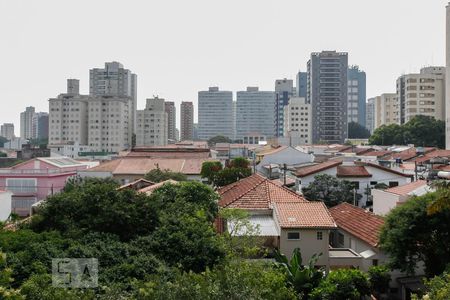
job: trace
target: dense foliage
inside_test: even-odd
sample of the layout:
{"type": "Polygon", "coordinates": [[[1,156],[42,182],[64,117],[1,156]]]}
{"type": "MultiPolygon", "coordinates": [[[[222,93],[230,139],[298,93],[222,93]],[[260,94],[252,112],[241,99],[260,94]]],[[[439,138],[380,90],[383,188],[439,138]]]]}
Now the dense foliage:
{"type": "Polygon", "coordinates": [[[429,277],[440,274],[444,271],[446,265],[450,263],[450,209],[445,209],[429,215],[428,208],[430,204],[436,201],[438,194],[435,192],[418,197],[414,197],[410,199],[405,203],[393,209],[387,216],[385,220],[385,224],[380,235],[380,243],[382,248],[389,254],[390,260],[390,267],[413,273],[418,262],[423,261],[425,265],[425,274],[429,277]]]}
{"type": "Polygon", "coordinates": [[[376,129],[375,130],[369,140],[369,144],[382,145],[392,145],[396,144],[399,145],[413,144],[417,146],[431,146],[441,148],[445,148],[445,122],[428,116],[418,115],[411,119],[410,121],[403,125],[394,124],[384,125],[376,129]]]}
{"type": "Polygon", "coordinates": [[[168,170],[162,170],[158,168],[157,168],[148,172],[144,177],[146,179],[153,182],[157,183],[171,179],[177,181],[187,181],[187,176],[184,174],[179,172],[175,172],[168,170]]]}
{"type": "Polygon", "coordinates": [[[314,201],[322,201],[329,207],[334,206],[342,202],[354,203],[355,202],[357,203],[362,197],[362,195],[355,192],[354,186],[351,182],[344,180],[340,180],[333,176],[325,174],[319,174],[314,177],[314,181],[307,186],[302,188],[302,192],[305,197],[309,200],[314,201]]]}
{"type": "Polygon", "coordinates": [[[221,187],[233,183],[243,178],[250,176],[252,173],[249,162],[246,158],[240,157],[231,160],[227,166],[223,169],[220,162],[205,162],[202,164],[201,177],[207,179],[208,183],[214,185],[212,186],[221,187]]]}
{"type": "Polygon", "coordinates": [[[446,272],[441,275],[425,281],[427,292],[421,299],[416,294],[413,298],[414,300],[418,299],[429,300],[448,300],[450,297],[450,273],[446,272]]]}
{"type": "Polygon", "coordinates": [[[370,137],[370,132],[365,127],[360,124],[356,122],[352,122],[348,123],[348,138],[353,139],[359,139],[357,138],[365,139],[370,137]]]}
{"type": "Polygon", "coordinates": [[[368,272],[371,289],[373,293],[378,295],[382,294],[387,293],[389,288],[389,284],[391,280],[391,277],[389,268],[385,266],[374,266],[370,267],[368,272]]]}
{"type": "Polygon", "coordinates": [[[232,143],[232,140],[230,138],[223,136],[219,136],[221,135],[213,137],[208,140],[208,144],[210,147],[213,146],[218,143],[232,143]]]}
{"type": "Polygon", "coordinates": [[[310,299],[319,300],[360,300],[364,296],[370,296],[370,286],[367,275],[361,271],[356,269],[341,269],[330,272],[326,278],[320,282],[319,286],[312,291],[310,299]]]}

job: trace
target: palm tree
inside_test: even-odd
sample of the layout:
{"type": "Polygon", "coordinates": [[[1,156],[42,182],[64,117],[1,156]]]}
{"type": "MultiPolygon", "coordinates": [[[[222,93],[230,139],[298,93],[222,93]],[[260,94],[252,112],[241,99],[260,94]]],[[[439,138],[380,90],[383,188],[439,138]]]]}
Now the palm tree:
{"type": "Polygon", "coordinates": [[[436,189],[436,198],[428,207],[428,214],[431,215],[442,211],[448,209],[450,209],[450,181],[442,180],[438,180],[438,181],[433,182],[432,187],[436,189]]]}

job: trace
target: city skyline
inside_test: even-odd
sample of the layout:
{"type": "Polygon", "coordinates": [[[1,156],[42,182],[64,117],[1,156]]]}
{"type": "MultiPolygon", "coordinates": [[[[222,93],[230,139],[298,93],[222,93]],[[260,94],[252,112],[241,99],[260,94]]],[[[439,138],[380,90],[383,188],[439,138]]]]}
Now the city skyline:
{"type": "Polygon", "coordinates": [[[84,25],[79,22],[68,22],[64,2],[50,1],[35,3],[28,1],[0,3],[0,26],[9,29],[1,32],[5,46],[0,51],[3,57],[10,57],[3,62],[4,71],[1,75],[3,101],[11,104],[0,110],[0,123],[13,123],[19,128],[19,114],[27,106],[35,106],[37,111],[48,111],[48,99],[65,90],[66,78],[79,78],[83,84],[80,93],[88,94],[89,69],[102,66],[106,61],[118,61],[138,75],[137,109],[144,109],[145,99],[157,95],[175,103],[177,109],[182,101],[192,101],[197,108],[197,92],[217,85],[224,90],[239,91],[248,86],[259,86],[261,90],[272,90],[275,79],[286,78],[294,80],[298,71],[306,71],[306,63],[311,52],[334,50],[349,53],[349,65],[358,65],[367,73],[367,99],[383,93],[395,92],[395,79],[402,74],[412,73],[426,65],[445,66],[445,1],[430,3],[411,1],[364,3],[348,1],[338,15],[334,15],[335,8],[343,4],[329,1],[315,1],[311,3],[298,3],[291,1],[262,4],[258,2],[258,9],[252,14],[256,1],[241,3],[233,1],[210,6],[207,1],[179,2],[179,10],[173,11],[170,3],[129,5],[113,1],[80,1],[71,8],[72,15],[84,15],[93,19],[93,23],[84,25]],[[126,22],[108,23],[117,30],[110,30],[100,37],[90,26],[102,26],[103,18],[96,18],[104,9],[112,19],[124,18],[126,22]],[[179,19],[183,26],[158,26],[168,16],[179,19]],[[303,32],[300,39],[292,38],[293,34],[323,18],[328,20],[303,32]],[[393,22],[370,22],[366,11],[377,14],[393,22]],[[112,43],[114,35],[129,34],[129,42],[112,43]],[[266,41],[286,39],[286,47],[268,46],[266,41]],[[417,44],[415,37],[427,33],[427,43],[417,44]],[[71,47],[57,48],[58,41],[67,41],[71,47]],[[285,14],[272,14],[272,10],[284,8],[285,14]],[[149,10],[154,12],[151,18],[142,18],[149,10]],[[42,14],[34,15],[35,10],[42,10],[42,14]],[[408,24],[408,31],[402,30],[404,24],[408,24]],[[177,83],[175,90],[173,81],[182,77],[177,83]],[[319,11],[321,15],[305,13],[319,11]],[[356,24],[358,28],[351,28],[350,24],[356,24]],[[86,43],[97,47],[85,47],[86,43]],[[56,21],[60,26],[53,26],[56,21]]]}

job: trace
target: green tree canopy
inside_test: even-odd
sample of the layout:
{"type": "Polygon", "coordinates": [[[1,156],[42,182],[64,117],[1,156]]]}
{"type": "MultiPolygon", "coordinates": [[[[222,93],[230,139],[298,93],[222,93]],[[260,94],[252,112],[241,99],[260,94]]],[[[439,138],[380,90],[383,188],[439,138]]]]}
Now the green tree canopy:
{"type": "Polygon", "coordinates": [[[450,263],[450,210],[446,209],[429,215],[427,209],[430,204],[437,199],[436,191],[419,197],[414,197],[410,199],[405,203],[393,209],[387,216],[385,220],[385,224],[380,235],[380,244],[383,250],[388,254],[390,259],[389,264],[390,267],[413,273],[418,262],[423,261],[425,265],[425,271],[427,276],[432,276],[440,274],[444,271],[446,265],[450,263]]]}
{"type": "Polygon", "coordinates": [[[418,115],[411,119],[410,121],[403,125],[393,124],[387,125],[383,125],[375,130],[371,137],[369,139],[369,143],[378,145],[409,144],[413,144],[417,146],[429,146],[441,148],[445,148],[445,122],[429,116],[418,115]]]}
{"type": "Polygon", "coordinates": [[[220,135],[218,136],[213,137],[208,140],[208,144],[210,147],[213,146],[218,143],[232,143],[232,140],[230,138],[223,136],[220,135]]]}
{"type": "Polygon", "coordinates": [[[213,184],[216,180],[217,175],[223,168],[222,163],[219,161],[206,161],[202,163],[201,173],[201,177],[207,179],[209,184],[213,184]]]}
{"type": "Polygon", "coordinates": [[[252,174],[252,171],[249,167],[250,163],[246,158],[240,157],[231,160],[226,168],[222,169],[222,165],[218,162],[204,162],[202,165],[202,169],[201,174],[202,178],[207,178],[209,184],[212,184],[213,186],[220,187],[233,183],[252,174]]]}
{"type": "Polygon", "coordinates": [[[162,170],[158,168],[157,168],[150,171],[146,174],[145,174],[144,178],[150,181],[157,183],[171,179],[177,181],[187,181],[187,176],[182,173],[176,172],[171,171],[167,169],[166,170],[162,170]]]}
{"type": "Polygon", "coordinates": [[[307,186],[302,188],[302,192],[305,197],[309,200],[314,201],[322,201],[329,207],[334,206],[342,202],[352,203],[353,204],[356,199],[356,203],[362,198],[362,194],[355,193],[354,185],[350,182],[345,180],[340,180],[333,176],[325,174],[319,174],[314,177],[314,181],[307,186]]]}
{"type": "Polygon", "coordinates": [[[348,138],[352,139],[363,138],[363,139],[371,137],[370,136],[370,132],[365,127],[360,124],[356,122],[352,122],[348,123],[348,138]]]}

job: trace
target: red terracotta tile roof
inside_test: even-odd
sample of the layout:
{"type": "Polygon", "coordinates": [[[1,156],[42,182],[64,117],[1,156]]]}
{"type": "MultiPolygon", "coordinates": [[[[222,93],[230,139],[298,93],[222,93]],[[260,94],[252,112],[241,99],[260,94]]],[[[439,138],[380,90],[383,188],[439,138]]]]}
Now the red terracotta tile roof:
{"type": "Polygon", "coordinates": [[[385,190],[387,192],[399,195],[406,195],[415,190],[419,188],[427,185],[427,182],[424,180],[419,180],[414,182],[400,186],[389,188],[385,190]]]}
{"type": "Polygon", "coordinates": [[[336,227],[336,225],[326,206],[321,202],[298,202],[294,203],[280,202],[274,205],[276,217],[281,228],[322,228],[327,229],[336,227]]]}
{"type": "Polygon", "coordinates": [[[415,161],[418,163],[424,162],[429,160],[433,158],[442,157],[450,157],[450,150],[446,150],[436,149],[434,150],[429,152],[422,156],[417,157],[411,160],[411,161],[415,161]]]}
{"type": "Polygon", "coordinates": [[[406,177],[413,178],[414,176],[412,175],[403,173],[399,171],[394,170],[390,168],[382,166],[378,164],[369,162],[365,162],[361,164],[363,164],[366,166],[372,167],[388,172],[401,176],[406,177]]]}
{"type": "Polygon", "coordinates": [[[384,150],[374,150],[367,152],[358,155],[365,156],[374,156],[378,158],[385,156],[392,153],[392,151],[384,150]]]}
{"type": "Polygon", "coordinates": [[[343,164],[342,160],[330,160],[319,164],[300,168],[296,169],[296,170],[294,174],[298,177],[302,177],[317,173],[337,166],[343,164]]]}
{"type": "Polygon", "coordinates": [[[337,172],[336,176],[339,177],[372,177],[372,173],[371,175],[364,166],[344,166],[341,165],[337,166],[337,172]]]}
{"type": "Polygon", "coordinates": [[[339,228],[364,241],[373,247],[378,247],[379,235],[384,222],[383,218],[363,209],[347,203],[342,203],[328,210],[339,228]]]}
{"type": "Polygon", "coordinates": [[[196,175],[200,174],[202,163],[212,159],[200,159],[196,158],[190,159],[178,159],[158,158],[136,157],[123,157],[105,163],[101,163],[99,166],[86,170],[89,172],[110,172],[114,175],[125,174],[144,175],[150,171],[159,167],[162,171],[167,169],[174,172],[180,172],[187,175],[196,175]]]}
{"type": "Polygon", "coordinates": [[[120,186],[117,190],[122,190],[128,188],[136,190],[138,190],[148,186],[156,184],[154,182],[147,180],[143,178],[141,178],[134,181],[124,185],[120,186]]]}
{"type": "Polygon", "coordinates": [[[303,197],[288,189],[280,186],[272,182],[266,178],[258,174],[253,174],[253,175],[221,188],[218,191],[220,196],[219,205],[221,207],[251,209],[270,209],[272,204],[278,202],[309,202],[303,198],[303,197]]]}
{"type": "MultiPolygon", "coordinates": [[[[417,148],[413,147],[406,150],[400,152],[394,153],[391,154],[387,159],[395,160],[396,159],[400,159],[404,161],[410,160],[418,156],[417,152],[417,148]]],[[[423,148],[425,156],[428,153],[435,151],[437,149],[433,147],[426,147],[424,148],[423,148]]]]}

